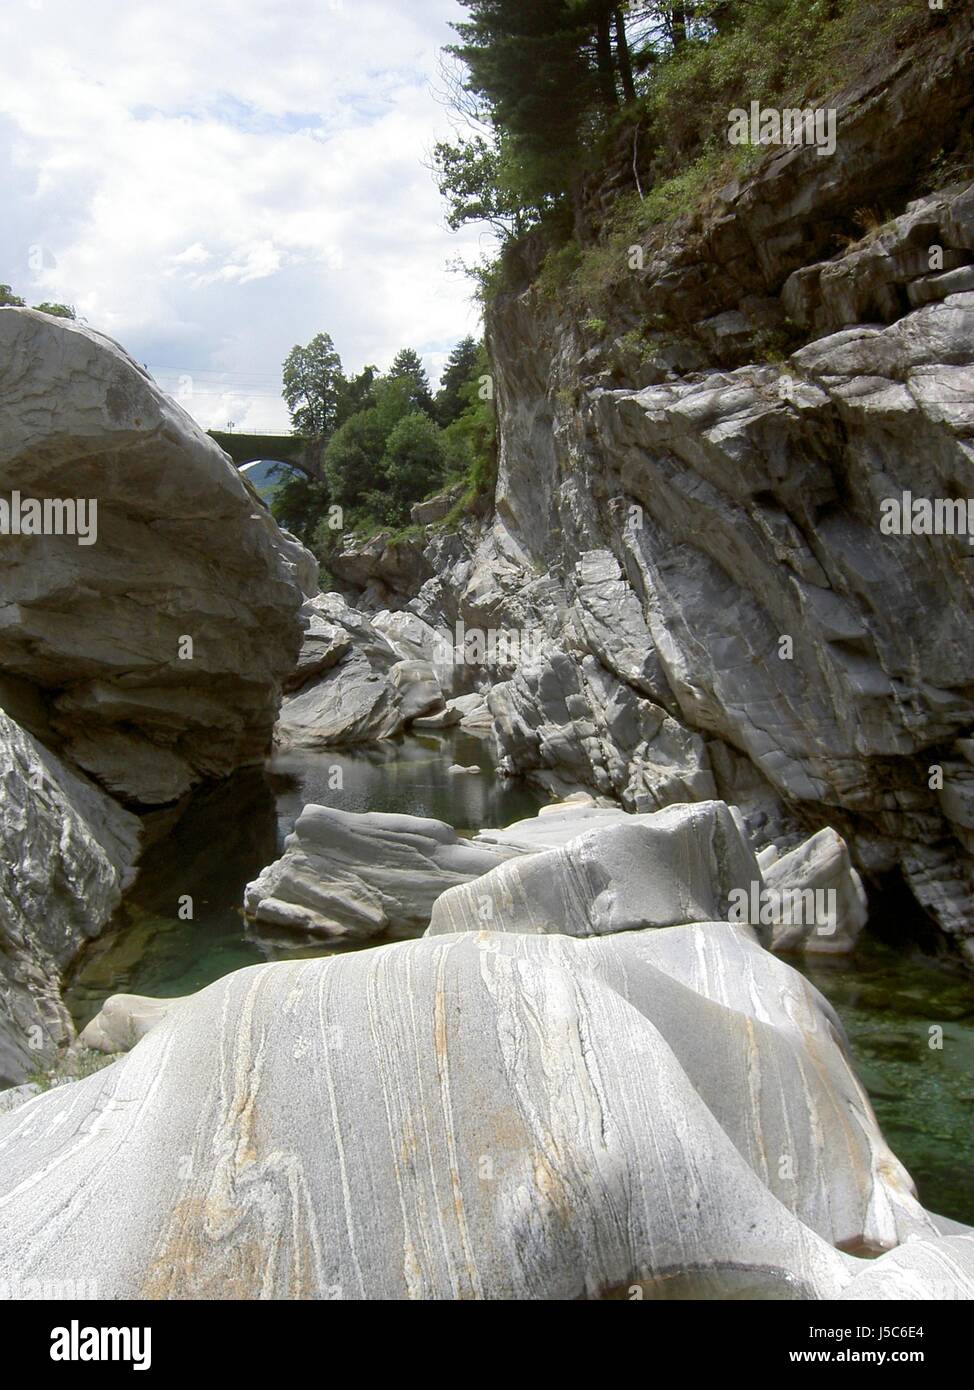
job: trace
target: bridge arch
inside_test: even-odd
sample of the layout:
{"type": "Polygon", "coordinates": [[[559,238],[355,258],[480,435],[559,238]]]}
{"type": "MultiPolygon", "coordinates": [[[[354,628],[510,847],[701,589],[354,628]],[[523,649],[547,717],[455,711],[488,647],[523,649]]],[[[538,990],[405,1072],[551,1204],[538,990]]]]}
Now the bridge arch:
{"type": "Polygon", "coordinates": [[[303,435],[262,435],[210,430],[210,435],[231,458],[239,468],[247,464],[264,461],[278,462],[286,464],[305,474],[309,478],[318,482],[321,478],[322,446],[315,441],[303,435]]]}

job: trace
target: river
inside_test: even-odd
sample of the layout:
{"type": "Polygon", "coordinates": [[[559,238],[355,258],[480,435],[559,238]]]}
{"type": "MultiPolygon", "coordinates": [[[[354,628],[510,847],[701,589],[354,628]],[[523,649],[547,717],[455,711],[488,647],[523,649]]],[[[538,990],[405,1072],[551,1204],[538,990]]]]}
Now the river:
{"type": "MultiPolygon", "coordinates": [[[[347,948],[253,935],[240,910],[245,885],[276,858],[303,805],[315,802],[355,812],[366,810],[436,817],[466,834],[533,815],[542,800],[522,784],[495,776],[488,741],[454,733],[406,739],[357,751],[292,752],[197,795],[175,827],[147,851],[139,878],[110,929],[84,951],[68,984],[67,1003],[81,1027],[113,992],[169,997],[192,993],[235,969],[273,959],[328,955],[347,948]],[[178,900],[186,894],[193,899],[193,920],[180,920],[178,900]],[[453,763],[481,767],[480,775],[448,773],[453,763]]],[[[927,1208],[974,1225],[974,981],[903,943],[892,947],[867,930],[854,957],[792,962],[833,1002],[846,1027],[857,1067],[890,1145],[911,1171],[927,1208]]]]}

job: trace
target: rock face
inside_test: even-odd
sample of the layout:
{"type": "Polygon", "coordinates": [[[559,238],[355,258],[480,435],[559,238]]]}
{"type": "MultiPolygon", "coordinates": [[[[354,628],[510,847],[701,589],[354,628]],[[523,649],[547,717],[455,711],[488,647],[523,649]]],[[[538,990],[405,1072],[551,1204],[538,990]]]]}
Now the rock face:
{"type": "Polygon", "coordinates": [[[341,584],[362,606],[378,609],[401,605],[402,596],[412,594],[433,575],[421,541],[394,538],[386,531],[364,541],[351,537],[331,556],[330,567],[341,584]]]}
{"type": "Polygon", "coordinates": [[[831,825],[849,845],[857,870],[873,884],[903,881],[969,964],[974,965],[974,779],[969,752],[974,723],[974,563],[965,512],[974,523],[974,186],[961,182],[921,195],[903,145],[892,152],[876,132],[908,123],[911,156],[921,161],[962,129],[974,79],[974,17],[967,13],[864,90],[838,99],[838,152],[826,161],[809,148],[770,152],[748,178],[726,187],[709,208],[645,236],[643,271],[630,271],[624,256],[588,319],[531,283],[541,251],[529,241],[511,261],[509,288],[495,296],[488,322],[500,432],[500,464],[493,519],[429,536],[426,552],[435,573],[406,607],[428,624],[510,629],[532,639],[513,669],[487,659],[477,677],[489,703],[506,769],[528,774],[558,796],[581,785],[636,812],[717,796],[741,806],[753,844],[792,848],[812,830],[831,825]],[[906,495],[960,511],[959,535],[895,525],[906,495]],[[894,216],[849,244],[865,191],[894,216]]]}
{"type": "Polygon", "coordinates": [[[418,719],[444,714],[446,705],[437,670],[422,654],[433,650],[437,637],[417,618],[397,624],[395,614],[379,614],[387,621],[375,624],[336,593],[319,594],[302,608],[305,634],[297,669],[290,681],[276,733],[280,746],[328,747],[375,741],[394,737],[418,719]]]}
{"type": "Polygon", "coordinates": [[[761,949],[747,928],[705,923],[584,939],[491,932],[434,937],[332,958],[254,967],[229,976],[171,1010],[128,1056],[93,1076],[24,1102],[0,1119],[0,1278],[65,1279],[96,1269],[99,1298],[560,1299],[628,1297],[636,1284],[647,1298],[970,1297],[974,1287],[974,1238],[941,1235],[914,1198],[908,1176],[887,1148],[845,1055],[840,1028],[829,1007],[799,975],[761,949]]]}
{"type": "Polygon", "coordinates": [[[72,1022],[60,998],[60,973],[85,941],[99,934],[132,878],[139,845],[139,822],[97,787],[70,769],[0,710],[0,1084],[13,1084],[53,1063],[59,1049],[73,1038],[72,1022]]]}
{"type": "MultiPolygon", "coordinates": [[[[0,1278],[71,1279],[80,1265],[99,1270],[98,1298],[550,1299],[646,1298],[970,1298],[974,1293],[974,1233],[928,1216],[879,1130],[832,1008],[804,978],[762,947],[750,926],[705,919],[758,870],[735,815],[716,803],[641,816],[581,804],[542,815],[557,842],[570,820],[595,826],[563,846],[511,859],[479,880],[494,910],[468,918],[469,887],[452,887],[438,900],[425,938],[342,955],[242,969],[186,1000],[113,999],[88,1031],[106,1051],[137,1043],[126,1058],[86,1079],[19,1103],[0,1119],[0,1278]]],[[[533,841],[522,826],[506,849],[457,842],[445,826],[404,817],[346,816],[312,807],[299,824],[302,844],[316,836],[331,866],[373,864],[368,891],[385,904],[417,889],[417,875],[477,872],[476,855],[515,854],[533,841]]]]}
{"type": "Polygon", "coordinates": [[[489,871],[518,850],[463,840],[444,822],[412,816],[374,813],[354,814],[312,804],[304,809],[285,845],[285,854],[246,888],[244,907],[248,915],[260,925],[326,937],[363,940],[387,934],[409,934],[425,929],[435,900],[446,889],[489,871]]]}
{"type": "Polygon", "coordinates": [[[317,567],[310,554],[278,528],[225,455],[116,343],[80,325],[28,310],[4,308],[0,310],[0,594],[0,850],[0,1082],[17,1081],[51,1065],[74,1031],[59,994],[60,976],[84,942],[102,930],[132,879],[139,846],[137,811],[178,803],[195,784],[262,760],[270,747],[283,679],[294,666],[301,631],[296,617],[305,593],[316,588],[317,567]]]}
{"type": "Polygon", "coordinates": [[[261,759],[269,749],[283,678],[294,665],[300,635],[296,617],[304,592],[316,589],[316,569],[309,554],[279,531],[220,448],[112,341],[83,326],[27,310],[0,310],[0,495],[97,502],[92,544],[70,535],[5,535],[0,553],[0,667],[41,693],[51,734],[65,756],[118,798],[137,806],[175,802],[195,783],[261,759]]]}

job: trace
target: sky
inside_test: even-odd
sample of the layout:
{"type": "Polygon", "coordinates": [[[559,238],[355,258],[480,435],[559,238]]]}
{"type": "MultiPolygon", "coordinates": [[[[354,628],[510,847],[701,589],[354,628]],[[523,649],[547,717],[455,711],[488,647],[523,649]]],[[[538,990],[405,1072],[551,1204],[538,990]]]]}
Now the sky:
{"type": "Polygon", "coordinates": [[[3,0],[0,12],[0,279],[30,303],[69,302],[89,325],[116,339],[205,426],[266,433],[288,428],[287,410],[280,398],[280,366],[292,346],[329,331],[349,373],[370,362],[385,370],[401,346],[416,347],[435,381],[453,344],[480,325],[469,278],[448,267],[459,258],[470,264],[491,248],[488,234],[475,228],[447,231],[442,200],[426,164],[436,140],[452,136],[451,116],[437,97],[439,52],[465,11],[453,0],[3,0]]]}

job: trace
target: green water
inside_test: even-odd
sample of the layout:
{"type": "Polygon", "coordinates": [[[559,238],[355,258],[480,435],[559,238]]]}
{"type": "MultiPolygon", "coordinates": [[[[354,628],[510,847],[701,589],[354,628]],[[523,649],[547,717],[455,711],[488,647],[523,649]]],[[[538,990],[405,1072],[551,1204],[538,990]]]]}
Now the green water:
{"type": "MultiPolygon", "coordinates": [[[[522,785],[495,776],[487,742],[460,734],[402,740],[356,752],[292,753],[197,796],[179,822],[147,852],[138,881],[110,930],[89,947],[76,968],[66,997],[79,1027],[95,1014],[109,994],[124,992],[169,997],[190,993],[241,967],[272,959],[328,955],[345,948],[256,936],[242,917],[243,887],[276,858],[303,805],[314,802],[356,812],[368,810],[436,817],[466,833],[533,815],[540,800],[522,785]],[[480,776],[448,774],[451,762],[482,767],[480,776]],[[179,920],[179,898],[192,895],[194,920],[179,920]],[[341,790],[335,789],[335,768],[341,768],[341,790]]],[[[974,1225],[974,981],[904,946],[894,949],[866,936],[854,957],[792,962],[833,1002],[847,1030],[857,1066],[889,1143],[914,1176],[924,1206],[974,1225]],[[931,1028],[942,1028],[943,1048],[930,1048],[931,1028]]]]}
{"type": "Polygon", "coordinates": [[[487,741],[458,733],[377,744],[360,751],[293,752],[275,757],[265,771],[251,769],[195,797],[178,823],[145,853],[137,882],[109,929],[84,951],[69,981],[65,998],[79,1028],[116,992],[172,998],[196,991],[233,970],[272,959],[325,956],[349,947],[289,940],[280,933],[263,936],[244,920],[242,905],[245,886],[281,854],[283,842],[304,806],[313,802],[352,812],[374,811],[432,817],[447,822],[463,834],[533,816],[542,800],[518,781],[496,777],[487,741]],[[480,775],[448,773],[452,763],[482,768],[480,775]],[[192,920],[180,919],[180,898],[192,897],[192,920]]]}
{"type": "Polygon", "coordinates": [[[854,958],[824,958],[815,963],[789,958],[833,1003],[847,1031],[858,1074],[867,1088],[886,1140],[914,1177],[921,1201],[928,1209],[974,1225],[974,983],[969,976],[902,946],[894,948],[864,934],[854,958]]]}

